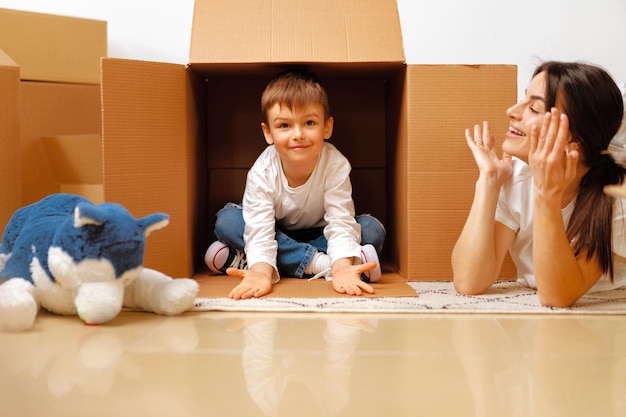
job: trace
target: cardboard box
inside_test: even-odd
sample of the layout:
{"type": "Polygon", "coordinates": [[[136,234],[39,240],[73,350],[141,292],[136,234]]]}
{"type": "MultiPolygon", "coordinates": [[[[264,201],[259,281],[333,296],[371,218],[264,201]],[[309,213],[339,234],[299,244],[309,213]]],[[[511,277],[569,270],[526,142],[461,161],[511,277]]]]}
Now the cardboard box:
{"type": "Polygon", "coordinates": [[[2,230],[15,210],[21,206],[22,199],[21,180],[21,154],[20,131],[20,68],[9,56],[0,49],[0,172],[0,226],[2,230]]]}
{"type": "MultiPolygon", "coordinates": [[[[85,169],[75,171],[72,178],[63,177],[67,170],[60,169],[70,156],[75,156],[73,163],[89,154],[102,163],[101,137],[98,144],[94,136],[82,143],[73,143],[70,155],[50,154],[45,148],[42,137],[56,137],[61,141],[70,140],[65,135],[101,135],[100,57],[106,56],[107,43],[106,22],[60,16],[0,9],[0,190],[0,232],[4,228],[13,212],[20,207],[34,202],[52,193],[69,192],[81,194],[97,202],[103,200],[102,178],[98,184],[85,169]],[[87,175],[82,180],[78,175],[87,175]]],[[[97,170],[97,165],[90,163],[89,168],[97,170]]]]}
{"type": "Polygon", "coordinates": [[[18,119],[21,123],[21,154],[22,201],[24,205],[32,203],[50,194],[65,191],[74,191],[88,198],[94,198],[98,202],[103,200],[102,179],[94,184],[94,175],[85,169],[75,170],[72,177],[68,177],[69,166],[63,171],[61,166],[70,162],[76,166],[78,158],[86,158],[95,163],[89,167],[102,177],[101,114],[100,85],[88,85],[21,81],[21,114],[18,119]],[[57,142],[56,153],[53,146],[45,146],[51,140],[57,142]],[[76,185],[85,184],[72,188],[65,187],[71,182],[76,185]],[[61,142],[65,142],[65,146],[60,148],[61,142]],[[99,165],[94,164],[99,161],[99,165]]]}
{"type": "Polygon", "coordinates": [[[71,192],[83,195],[97,203],[103,201],[101,118],[100,89],[99,85],[87,85],[20,81],[20,67],[0,49],[0,150],[0,234],[15,210],[24,205],[32,203],[50,194],[60,192],[71,192]]]}
{"type": "Polygon", "coordinates": [[[0,48],[21,67],[21,79],[28,80],[96,84],[100,81],[99,57],[107,56],[107,24],[103,21],[4,9],[0,9],[0,48]]]}
{"type": "MultiPolygon", "coordinates": [[[[406,65],[396,1],[392,0],[324,0],[315,2],[275,0],[270,3],[239,0],[196,0],[188,66],[103,58],[102,73],[104,184],[105,199],[125,204],[137,217],[156,211],[170,213],[170,226],[150,236],[144,264],[174,276],[191,276],[203,265],[202,256],[211,240],[215,213],[225,202],[241,200],[246,171],[265,145],[260,126],[260,94],[272,75],[294,64],[305,64],[321,78],[328,91],[336,127],[331,141],[350,158],[353,168],[354,197],[358,213],[370,212],[385,224],[389,233],[383,258],[409,280],[450,280],[450,252],[469,211],[477,170],[464,138],[464,129],[485,119],[491,120],[494,132],[504,132],[508,125],[504,110],[516,100],[516,67],[508,65],[406,65]]],[[[514,277],[509,263],[501,276],[514,277]]]]}

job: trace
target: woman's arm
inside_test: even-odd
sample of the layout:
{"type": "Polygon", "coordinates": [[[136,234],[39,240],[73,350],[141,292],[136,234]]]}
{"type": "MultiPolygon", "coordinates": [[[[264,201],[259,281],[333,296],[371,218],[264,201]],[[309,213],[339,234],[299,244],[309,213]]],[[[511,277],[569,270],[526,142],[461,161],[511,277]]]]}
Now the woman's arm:
{"type": "Polygon", "coordinates": [[[482,293],[495,282],[499,274],[506,253],[515,236],[515,232],[494,220],[499,193],[503,183],[510,177],[512,171],[510,155],[503,155],[502,161],[498,158],[494,148],[495,142],[487,122],[483,122],[482,131],[480,126],[475,125],[473,137],[470,131],[466,129],[466,139],[468,146],[472,152],[480,172],[476,184],[473,202],[467,219],[463,229],[454,247],[451,258],[453,273],[453,279],[456,290],[460,293],[469,295],[482,293]]]}
{"type": "Polygon", "coordinates": [[[479,177],[472,206],[466,222],[452,252],[452,259],[453,279],[455,288],[460,294],[471,295],[482,294],[497,280],[506,254],[515,236],[515,232],[502,224],[494,220],[498,194],[488,180],[479,177]]]}
{"type": "Polygon", "coordinates": [[[562,207],[573,199],[586,169],[579,161],[579,153],[574,144],[570,147],[571,138],[567,116],[554,109],[545,118],[540,130],[536,126],[531,129],[531,144],[529,158],[529,165],[533,174],[534,190],[534,203],[533,256],[537,288],[541,304],[554,307],[566,307],[572,305],[595,284],[603,274],[596,256],[587,259],[587,253],[582,253],[576,258],[567,236],[561,212],[562,207]]]}

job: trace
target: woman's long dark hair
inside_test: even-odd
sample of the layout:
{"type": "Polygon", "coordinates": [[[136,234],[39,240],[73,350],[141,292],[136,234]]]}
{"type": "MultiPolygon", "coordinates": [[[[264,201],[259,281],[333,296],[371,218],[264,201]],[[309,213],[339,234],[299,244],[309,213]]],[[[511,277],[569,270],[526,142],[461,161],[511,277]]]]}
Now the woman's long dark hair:
{"type": "Polygon", "coordinates": [[[613,79],[605,70],[593,65],[577,62],[569,63],[550,61],[542,64],[536,69],[534,75],[545,71],[547,77],[546,98],[548,110],[556,105],[557,94],[562,105],[561,111],[568,115],[570,131],[573,141],[577,143],[580,149],[582,161],[590,169],[581,180],[573,212],[567,227],[567,235],[577,257],[584,253],[589,260],[596,254],[602,271],[613,277],[612,243],[611,236],[614,198],[603,193],[603,186],[611,184],[621,184],[626,174],[626,169],[617,163],[607,152],[608,145],[620,127],[624,111],[624,107],[620,91],[613,79]]]}

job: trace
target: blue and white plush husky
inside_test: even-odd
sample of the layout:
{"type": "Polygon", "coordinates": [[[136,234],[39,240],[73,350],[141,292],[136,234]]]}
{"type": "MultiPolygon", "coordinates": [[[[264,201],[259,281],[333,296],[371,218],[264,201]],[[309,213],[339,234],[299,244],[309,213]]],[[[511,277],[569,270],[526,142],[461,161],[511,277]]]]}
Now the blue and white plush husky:
{"type": "Polygon", "coordinates": [[[143,267],[145,239],[152,232],[168,225],[168,215],[156,213],[137,220],[121,205],[110,203],[95,205],[82,197],[66,194],[55,194],[16,211],[6,227],[0,246],[0,279],[7,279],[0,286],[0,329],[16,331],[31,329],[40,306],[56,314],[77,315],[88,324],[101,324],[115,318],[123,307],[139,308],[159,314],[174,315],[182,313],[192,307],[198,292],[198,283],[190,279],[174,279],[159,272],[143,267]]]}

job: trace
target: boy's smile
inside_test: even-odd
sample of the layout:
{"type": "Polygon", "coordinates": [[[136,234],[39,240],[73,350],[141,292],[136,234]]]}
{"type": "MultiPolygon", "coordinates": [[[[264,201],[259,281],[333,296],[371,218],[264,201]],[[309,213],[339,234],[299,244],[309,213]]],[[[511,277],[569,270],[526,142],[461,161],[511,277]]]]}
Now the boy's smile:
{"type": "MultiPolygon", "coordinates": [[[[331,138],[333,127],[333,121],[332,117],[326,118],[324,107],[318,103],[311,103],[301,108],[290,109],[276,102],[268,111],[267,116],[268,124],[262,123],[262,129],[267,143],[274,146],[281,159],[286,176],[291,183],[292,177],[307,178],[314,169],[325,140],[331,138]]],[[[302,182],[298,180],[296,184],[302,182]]]]}

